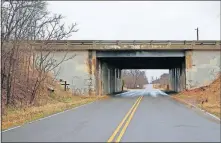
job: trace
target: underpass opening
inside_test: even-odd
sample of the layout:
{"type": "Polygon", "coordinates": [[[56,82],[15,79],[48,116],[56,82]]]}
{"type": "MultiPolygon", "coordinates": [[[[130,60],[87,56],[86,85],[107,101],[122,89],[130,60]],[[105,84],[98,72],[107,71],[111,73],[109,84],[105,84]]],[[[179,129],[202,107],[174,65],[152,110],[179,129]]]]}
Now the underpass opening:
{"type": "Polygon", "coordinates": [[[150,80],[147,76],[146,74],[146,70],[140,69],[125,69],[121,71],[122,75],[122,77],[123,85],[122,85],[124,90],[131,90],[144,89],[147,84],[148,84],[150,80]]]}
{"type": "Polygon", "coordinates": [[[96,55],[98,63],[99,79],[98,87],[101,94],[111,94],[122,91],[123,89],[122,70],[131,69],[142,69],[146,70],[151,69],[158,69],[156,70],[165,69],[169,69],[169,85],[168,90],[179,92],[185,89],[185,56],[184,51],[148,51],[134,50],[132,51],[97,51],[96,55]]]}

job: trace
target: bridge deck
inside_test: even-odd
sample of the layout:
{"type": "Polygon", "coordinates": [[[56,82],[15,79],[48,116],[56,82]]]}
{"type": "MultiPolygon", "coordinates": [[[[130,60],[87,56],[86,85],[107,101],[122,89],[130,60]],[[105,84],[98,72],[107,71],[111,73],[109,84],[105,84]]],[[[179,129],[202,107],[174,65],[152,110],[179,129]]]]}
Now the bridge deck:
{"type": "Polygon", "coordinates": [[[61,44],[86,45],[91,45],[95,44],[100,45],[122,45],[120,44],[127,45],[132,45],[130,44],[139,45],[152,45],[150,44],[156,45],[160,44],[161,45],[169,45],[167,44],[176,45],[216,45],[216,44],[220,45],[220,41],[216,40],[197,40],[199,41],[191,40],[193,41],[189,40],[53,40],[45,41],[37,40],[32,42],[37,43],[35,44],[44,42],[56,44],[60,45],[61,44]]]}
{"type": "MultiPolygon", "coordinates": [[[[170,40],[172,41],[164,40],[166,41],[158,40],[53,40],[45,41],[37,40],[35,41],[29,41],[28,44],[33,46],[36,50],[40,49],[42,50],[41,46],[44,45],[48,45],[46,46],[45,46],[44,50],[57,50],[61,51],[78,50],[134,50],[140,50],[138,49],[147,50],[184,50],[189,49],[204,50],[221,50],[220,45],[221,45],[220,41],[216,40],[206,40],[192,41],[170,40]]],[[[27,45],[27,42],[24,42],[25,45],[27,45]]],[[[25,47],[27,46],[23,46],[21,47],[25,47]]]]}

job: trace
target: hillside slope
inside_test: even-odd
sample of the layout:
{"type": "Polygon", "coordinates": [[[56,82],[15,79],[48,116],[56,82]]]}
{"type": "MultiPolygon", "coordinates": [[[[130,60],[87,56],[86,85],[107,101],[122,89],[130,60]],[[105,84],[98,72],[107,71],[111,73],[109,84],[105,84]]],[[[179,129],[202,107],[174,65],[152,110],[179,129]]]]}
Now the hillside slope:
{"type": "Polygon", "coordinates": [[[1,89],[2,94],[1,95],[1,111],[2,119],[1,117],[2,125],[2,130],[4,130],[15,126],[24,124],[50,115],[59,112],[85,104],[98,100],[104,99],[108,96],[94,96],[82,95],[78,93],[80,92],[69,90],[65,91],[61,84],[60,80],[54,79],[53,74],[49,72],[45,73],[38,70],[34,68],[29,68],[33,66],[30,62],[28,67],[23,65],[27,65],[28,61],[18,61],[16,65],[16,71],[13,75],[10,84],[11,87],[10,90],[7,90],[8,84],[6,79],[2,82],[1,89]],[[10,91],[9,97],[7,97],[7,91],[10,91]],[[39,78],[39,75],[42,75],[43,78],[39,78]],[[40,83],[39,80],[44,79],[40,83]],[[36,89],[37,82],[39,84],[36,89]],[[7,104],[8,98],[10,102],[7,104]],[[32,93],[36,90],[35,94],[32,93]]]}
{"type": "Polygon", "coordinates": [[[213,82],[210,85],[198,88],[193,90],[185,91],[175,95],[173,96],[180,100],[184,100],[189,103],[193,104],[215,115],[219,117],[220,117],[220,98],[221,94],[220,89],[221,76],[219,75],[217,79],[213,82]]]}

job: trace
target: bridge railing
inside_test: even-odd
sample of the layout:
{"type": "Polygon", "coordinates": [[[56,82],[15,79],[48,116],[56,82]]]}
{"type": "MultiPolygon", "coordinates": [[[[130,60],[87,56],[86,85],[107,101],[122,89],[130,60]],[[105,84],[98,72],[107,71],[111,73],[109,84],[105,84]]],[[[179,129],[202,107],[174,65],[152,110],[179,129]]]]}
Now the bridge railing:
{"type": "Polygon", "coordinates": [[[201,40],[197,41],[185,40],[181,41],[181,40],[144,40],[57,40],[59,41],[54,40],[46,41],[37,40],[30,43],[39,44],[44,43],[51,44],[62,45],[66,44],[73,45],[95,45],[93,44],[100,45],[122,45],[120,44],[129,45],[152,45],[150,44],[157,45],[194,45],[220,45],[221,42],[217,40],[201,40]]]}
{"type": "Polygon", "coordinates": [[[21,46],[22,48],[21,49],[27,50],[27,47],[33,46],[36,50],[42,50],[41,46],[42,47],[48,47],[43,49],[44,50],[131,50],[142,49],[146,50],[151,49],[179,49],[177,50],[188,49],[217,50],[221,50],[220,46],[221,42],[217,40],[201,40],[197,41],[183,40],[184,41],[178,40],[170,40],[172,41],[164,40],[56,40],[44,41],[38,40],[34,40],[36,41],[31,41],[19,42],[20,46],[24,44],[26,46],[21,46]]]}

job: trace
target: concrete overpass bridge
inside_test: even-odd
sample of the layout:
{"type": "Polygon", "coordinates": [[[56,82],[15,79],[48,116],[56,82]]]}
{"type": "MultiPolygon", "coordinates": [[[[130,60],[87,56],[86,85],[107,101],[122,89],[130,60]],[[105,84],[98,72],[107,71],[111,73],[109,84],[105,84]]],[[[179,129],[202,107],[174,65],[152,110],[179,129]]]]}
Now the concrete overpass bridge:
{"type": "Polygon", "coordinates": [[[96,41],[92,40],[61,40],[59,41],[33,41],[31,44],[38,50],[42,44],[51,45],[49,49],[44,49],[46,53],[48,50],[53,51],[54,57],[56,60],[60,60],[68,52],[67,56],[76,55],[76,57],[61,64],[60,69],[60,73],[57,77],[67,81],[73,90],[77,88],[81,90],[85,93],[100,95],[122,91],[121,69],[169,69],[170,79],[170,89],[178,92],[187,89],[195,88],[209,84],[214,80],[217,73],[220,72],[220,54],[221,50],[220,45],[220,41],[172,41],[142,40],[138,41],[126,40],[113,41],[107,40],[96,41]]]}

